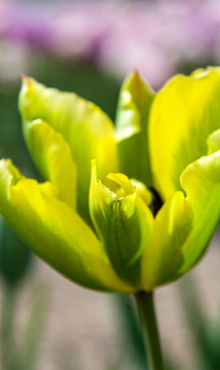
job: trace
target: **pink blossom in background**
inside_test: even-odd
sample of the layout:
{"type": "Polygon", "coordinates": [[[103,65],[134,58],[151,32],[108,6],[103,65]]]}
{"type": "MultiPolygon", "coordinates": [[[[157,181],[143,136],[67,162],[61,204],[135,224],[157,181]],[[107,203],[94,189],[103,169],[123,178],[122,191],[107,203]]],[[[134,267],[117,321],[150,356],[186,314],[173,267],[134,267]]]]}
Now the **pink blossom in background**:
{"type": "Polygon", "coordinates": [[[155,88],[159,87],[171,76],[186,64],[201,65],[205,63],[219,63],[220,57],[220,4],[219,0],[189,1],[175,1],[169,0],[148,2],[144,1],[81,1],[53,3],[38,3],[33,6],[11,0],[4,1],[0,0],[0,33],[3,37],[39,47],[58,58],[72,61],[87,60],[97,64],[106,71],[113,73],[121,79],[133,68],[139,68],[155,88]]]}

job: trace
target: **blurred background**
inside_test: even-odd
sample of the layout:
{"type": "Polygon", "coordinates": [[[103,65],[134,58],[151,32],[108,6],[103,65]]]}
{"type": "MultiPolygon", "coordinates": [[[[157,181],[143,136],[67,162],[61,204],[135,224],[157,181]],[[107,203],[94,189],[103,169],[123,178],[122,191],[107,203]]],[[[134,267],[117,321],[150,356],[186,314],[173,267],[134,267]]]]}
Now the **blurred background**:
{"type": "MultiPolygon", "coordinates": [[[[31,177],[37,177],[36,171],[27,152],[21,133],[21,123],[17,107],[17,101],[22,72],[49,86],[75,92],[99,105],[114,120],[120,86],[127,73],[134,68],[138,68],[156,91],[175,73],[189,73],[195,68],[220,64],[220,2],[216,0],[141,0],[83,0],[79,1],[51,0],[0,0],[0,157],[10,157],[24,174],[31,177]]],[[[142,338],[140,333],[133,301],[123,296],[91,292],[68,281],[30,253],[0,218],[0,310],[1,320],[0,331],[1,341],[0,358],[2,370],[141,370],[146,369],[142,338]]],[[[180,281],[156,292],[156,304],[163,348],[166,355],[166,370],[218,370],[220,361],[220,255],[219,230],[217,230],[206,257],[195,270],[180,281]]]]}

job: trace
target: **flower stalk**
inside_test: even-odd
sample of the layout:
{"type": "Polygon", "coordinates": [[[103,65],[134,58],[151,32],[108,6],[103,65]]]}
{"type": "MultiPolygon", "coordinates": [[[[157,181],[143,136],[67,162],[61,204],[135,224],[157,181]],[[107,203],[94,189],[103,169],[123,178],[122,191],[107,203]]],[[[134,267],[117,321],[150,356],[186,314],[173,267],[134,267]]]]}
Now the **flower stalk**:
{"type": "Polygon", "coordinates": [[[139,291],[135,296],[138,308],[139,315],[143,332],[144,339],[147,356],[149,362],[149,366],[150,370],[164,370],[163,360],[159,335],[157,324],[156,316],[154,306],[153,296],[153,292],[149,292],[139,291]]]}

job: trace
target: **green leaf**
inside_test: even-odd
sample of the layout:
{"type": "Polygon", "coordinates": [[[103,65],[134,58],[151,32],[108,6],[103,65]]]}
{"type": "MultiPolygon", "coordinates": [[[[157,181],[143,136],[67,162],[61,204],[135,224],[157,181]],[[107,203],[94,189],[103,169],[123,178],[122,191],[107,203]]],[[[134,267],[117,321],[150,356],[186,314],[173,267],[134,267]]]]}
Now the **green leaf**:
{"type": "Polygon", "coordinates": [[[31,261],[31,254],[30,250],[17,236],[14,232],[0,215],[0,272],[5,282],[10,288],[14,288],[21,280],[25,275],[27,271],[31,261]]]}
{"type": "Polygon", "coordinates": [[[148,186],[152,186],[149,154],[148,145],[147,128],[150,108],[154,97],[154,93],[147,85],[140,74],[136,70],[128,75],[123,84],[120,93],[116,119],[116,136],[118,143],[120,166],[121,173],[126,173],[129,178],[134,178],[140,180],[148,186]]]}

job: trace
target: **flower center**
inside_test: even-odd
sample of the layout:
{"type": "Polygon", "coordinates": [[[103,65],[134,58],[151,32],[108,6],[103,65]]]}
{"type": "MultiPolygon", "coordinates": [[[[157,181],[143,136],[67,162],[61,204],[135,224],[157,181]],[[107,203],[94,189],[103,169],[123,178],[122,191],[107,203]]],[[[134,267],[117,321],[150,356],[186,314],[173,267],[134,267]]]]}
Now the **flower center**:
{"type": "Polygon", "coordinates": [[[162,207],[163,203],[160,196],[156,190],[152,188],[149,188],[149,189],[151,192],[153,196],[153,199],[150,207],[154,216],[155,217],[160,209],[162,207]]]}

